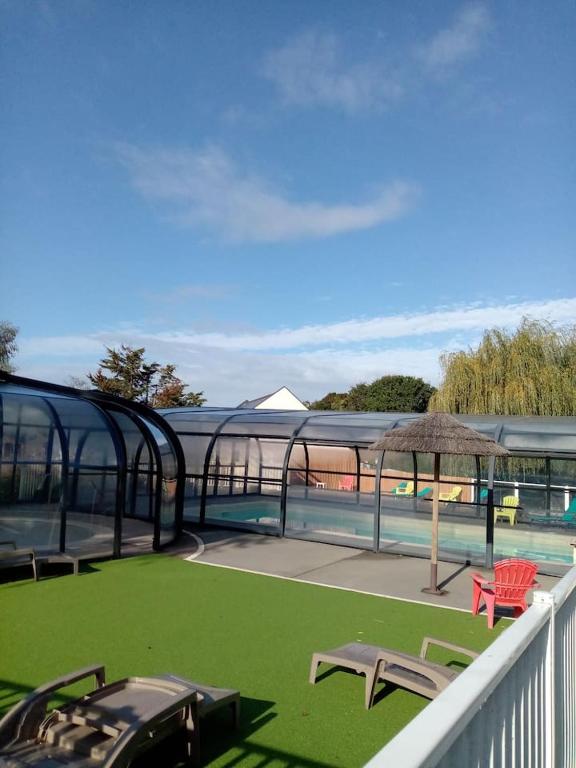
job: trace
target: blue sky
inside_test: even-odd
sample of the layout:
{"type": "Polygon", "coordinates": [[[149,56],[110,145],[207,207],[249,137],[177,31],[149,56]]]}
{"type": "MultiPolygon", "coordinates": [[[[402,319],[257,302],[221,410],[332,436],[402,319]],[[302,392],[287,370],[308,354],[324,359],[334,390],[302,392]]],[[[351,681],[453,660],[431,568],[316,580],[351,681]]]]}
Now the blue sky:
{"type": "Polygon", "coordinates": [[[177,363],[180,376],[214,405],[233,405],[286,385],[305,400],[389,373],[409,373],[438,383],[440,352],[474,345],[488,326],[515,327],[523,314],[571,324],[576,316],[575,177],[576,56],[573,35],[576,12],[573,0],[489,2],[293,2],[153,0],[133,4],[94,0],[0,0],[3,34],[0,89],[2,120],[0,211],[0,317],[19,325],[18,373],[59,382],[95,369],[106,345],[144,345],[153,360],[177,363]]]}

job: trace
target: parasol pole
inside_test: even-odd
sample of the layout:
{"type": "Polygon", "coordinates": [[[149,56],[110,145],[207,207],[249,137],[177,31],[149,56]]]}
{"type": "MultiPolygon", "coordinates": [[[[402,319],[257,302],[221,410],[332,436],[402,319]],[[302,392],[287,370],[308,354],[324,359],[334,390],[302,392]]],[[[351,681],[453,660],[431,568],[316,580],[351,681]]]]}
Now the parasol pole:
{"type": "Polygon", "coordinates": [[[422,590],[423,592],[440,595],[446,593],[438,588],[438,580],[437,576],[438,568],[438,543],[439,521],[439,487],[440,465],[440,454],[435,452],[434,457],[433,505],[432,512],[431,558],[430,577],[430,585],[422,590]]]}

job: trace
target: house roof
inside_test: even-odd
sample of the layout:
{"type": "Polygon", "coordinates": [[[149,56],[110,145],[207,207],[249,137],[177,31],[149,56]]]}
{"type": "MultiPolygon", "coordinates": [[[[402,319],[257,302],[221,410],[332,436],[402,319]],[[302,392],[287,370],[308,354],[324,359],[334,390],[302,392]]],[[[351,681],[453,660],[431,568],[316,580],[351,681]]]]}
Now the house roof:
{"type": "MultiPolygon", "coordinates": [[[[283,386],[273,392],[252,400],[246,400],[240,403],[237,407],[244,409],[252,409],[256,408],[267,400],[280,392],[285,391],[287,392],[299,402],[303,402],[287,387],[283,386]]],[[[302,403],[303,407],[305,405],[302,403]]]]}

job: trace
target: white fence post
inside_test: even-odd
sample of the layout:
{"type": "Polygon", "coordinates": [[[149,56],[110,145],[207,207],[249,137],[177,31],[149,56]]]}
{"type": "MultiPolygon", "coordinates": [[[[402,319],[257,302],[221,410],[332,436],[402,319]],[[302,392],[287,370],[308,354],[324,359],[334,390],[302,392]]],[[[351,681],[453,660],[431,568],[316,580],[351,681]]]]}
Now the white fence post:
{"type": "Polygon", "coordinates": [[[546,654],[544,665],[545,669],[544,714],[546,739],[545,762],[546,768],[556,768],[555,757],[556,733],[555,702],[555,638],[554,634],[555,622],[555,602],[553,593],[542,591],[534,591],[533,596],[533,604],[548,606],[549,611],[546,654]]]}
{"type": "Polygon", "coordinates": [[[576,568],[573,568],[550,592],[534,591],[532,606],[488,647],[463,673],[388,744],[368,762],[365,768],[462,768],[466,765],[487,768],[576,768],[576,568]]]}

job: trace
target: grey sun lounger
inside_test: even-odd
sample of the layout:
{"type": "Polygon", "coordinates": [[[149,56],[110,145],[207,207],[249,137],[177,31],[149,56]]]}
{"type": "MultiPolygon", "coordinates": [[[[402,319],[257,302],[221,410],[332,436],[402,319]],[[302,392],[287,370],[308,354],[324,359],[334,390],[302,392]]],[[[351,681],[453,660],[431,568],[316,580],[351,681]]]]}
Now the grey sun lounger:
{"type": "Polygon", "coordinates": [[[218,708],[230,705],[233,711],[234,725],[238,725],[240,697],[238,691],[202,686],[172,675],[153,677],[130,677],[106,685],[104,666],[92,666],[64,676],[37,689],[9,711],[0,722],[0,767],[5,768],[56,768],[60,766],[72,766],[78,768],[127,768],[144,753],[174,734],[181,735],[187,761],[195,763],[199,760],[199,735],[201,718],[218,708]],[[96,685],[93,691],[62,707],[48,711],[48,705],[57,691],[92,675],[96,678],[96,685]]]}
{"type": "Polygon", "coordinates": [[[309,679],[310,684],[315,684],[319,663],[325,663],[352,670],[359,674],[364,674],[366,678],[365,693],[365,705],[368,710],[372,706],[375,694],[376,684],[380,681],[389,682],[433,700],[459,674],[459,670],[425,660],[430,645],[436,645],[473,658],[478,656],[477,652],[440,640],[424,637],[419,657],[380,647],[354,642],[329,651],[313,654],[309,679]]]}

